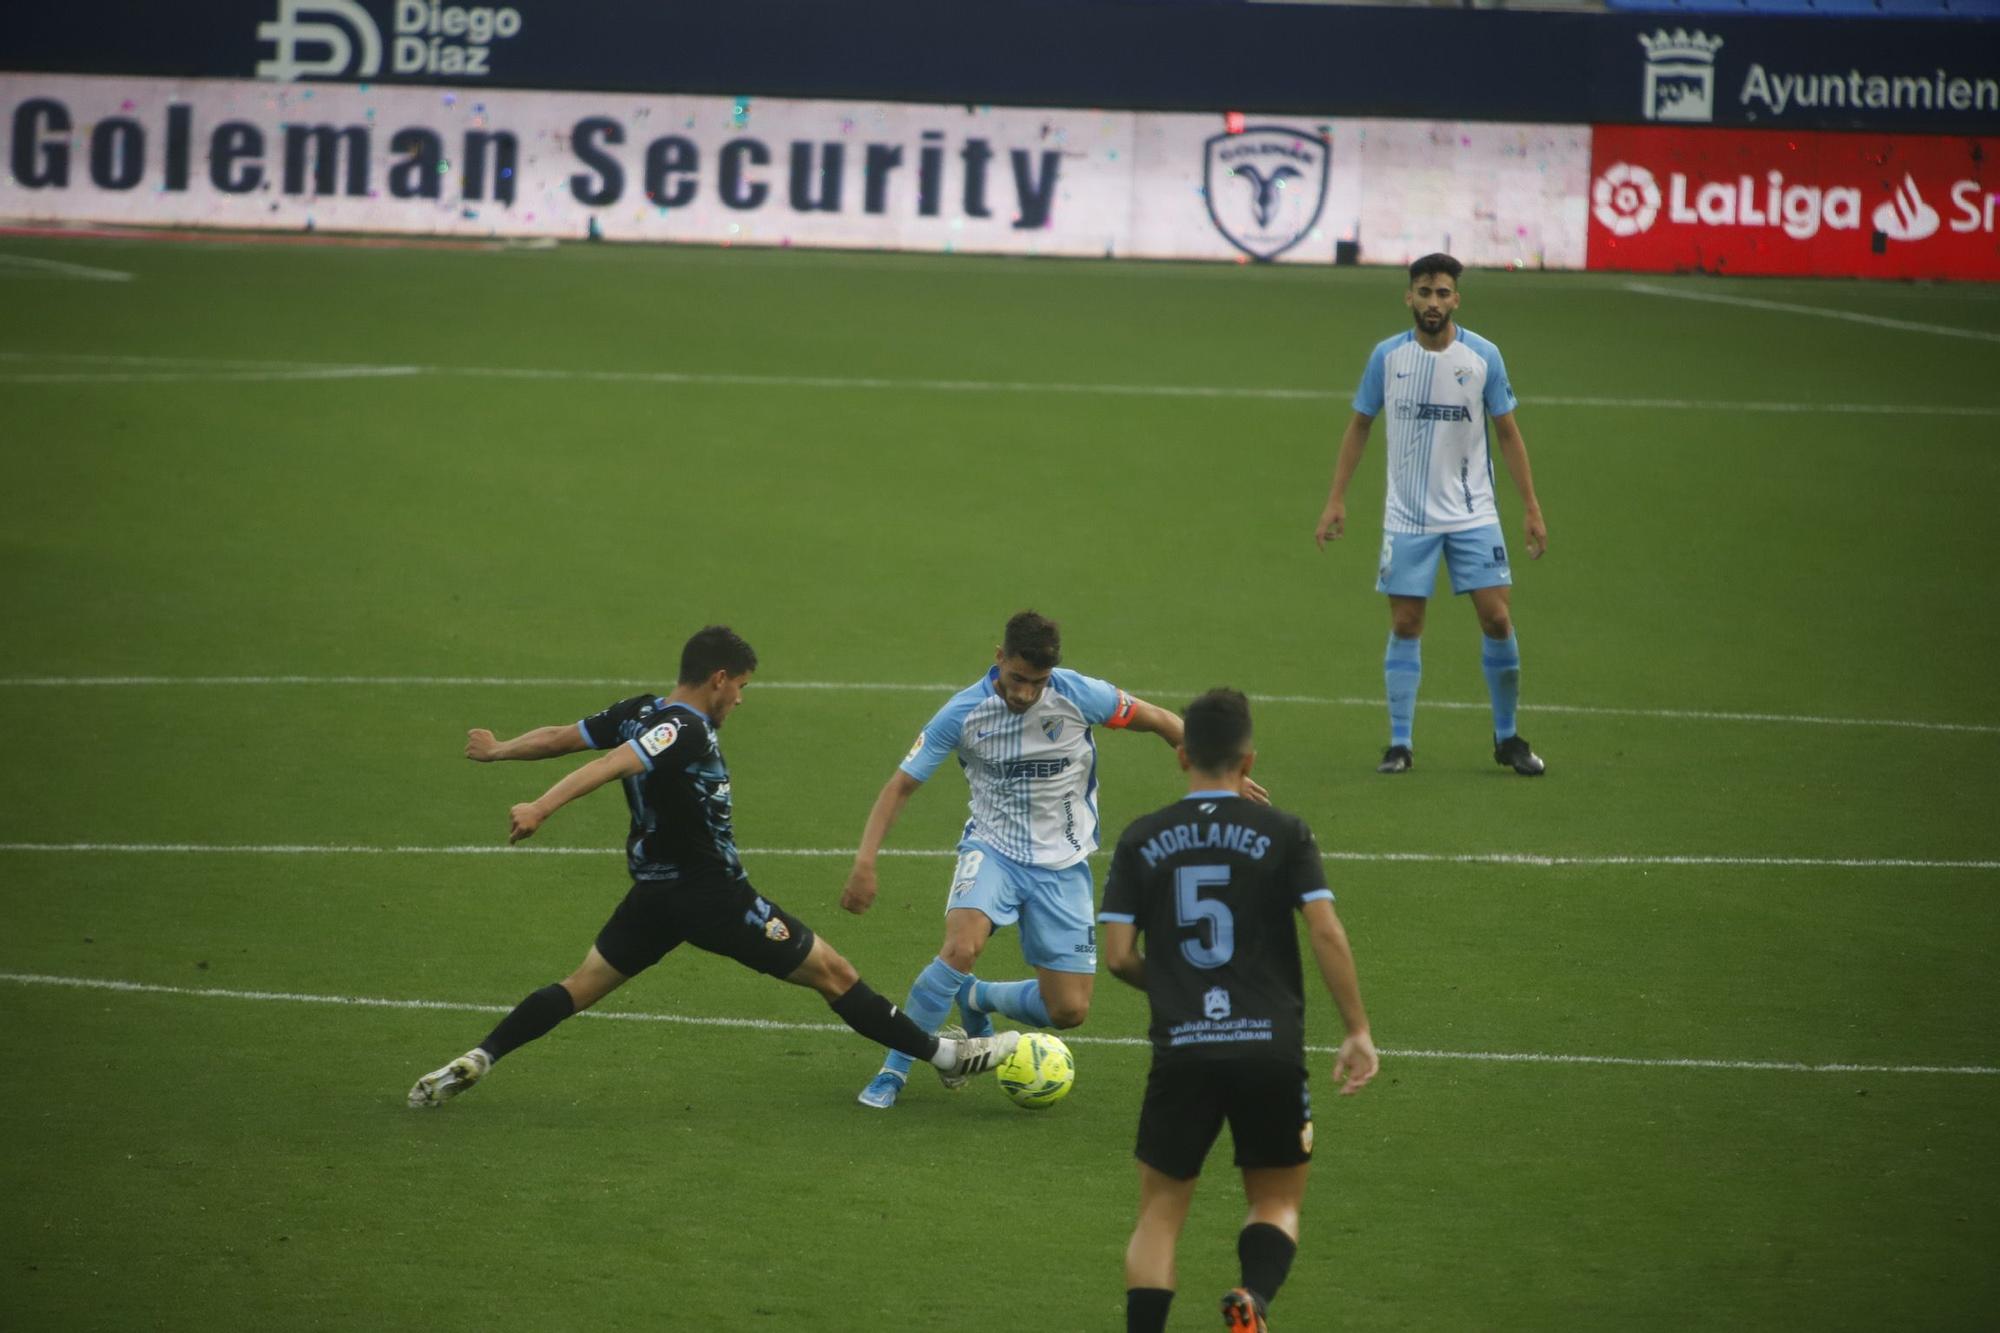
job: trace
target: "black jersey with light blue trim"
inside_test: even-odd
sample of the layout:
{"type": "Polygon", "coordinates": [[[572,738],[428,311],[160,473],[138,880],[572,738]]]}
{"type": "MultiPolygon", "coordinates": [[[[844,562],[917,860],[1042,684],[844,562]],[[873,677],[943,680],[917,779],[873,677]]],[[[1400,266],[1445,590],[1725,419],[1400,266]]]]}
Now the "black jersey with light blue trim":
{"type": "Polygon", "coordinates": [[[594,750],[627,744],[642,761],[645,771],[622,780],[632,819],[627,841],[628,866],[634,880],[658,882],[717,875],[738,879],[746,878],[733,838],[730,778],[713,723],[698,709],[651,694],[627,698],[578,723],[581,738],[594,750]]]}
{"type": "Polygon", "coordinates": [[[1133,821],[1117,844],[1106,881],[1099,920],[1135,924],[1142,938],[1155,1062],[1245,1058],[1304,1062],[1304,998],[1296,912],[1308,900],[1331,897],[1316,841],[1303,819],[1227,792],[1199,792],[1133,821]]]}

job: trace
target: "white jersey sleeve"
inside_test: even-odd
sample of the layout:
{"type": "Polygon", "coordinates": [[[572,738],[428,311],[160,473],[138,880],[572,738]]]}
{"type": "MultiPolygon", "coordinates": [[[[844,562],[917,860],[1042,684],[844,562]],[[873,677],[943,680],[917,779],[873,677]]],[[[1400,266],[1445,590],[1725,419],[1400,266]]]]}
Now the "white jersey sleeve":
{"type": "Polygon", "coordinates": [[[899,766],[900,770],[920,782],[927,781],[944,762],[956,752],[959,746],[966,717],[986,692],[985,682],[962,691],[946,703],[923,728],[911,749],[899,766]]]}
{"type": "Polygon", "coordinates": [[[1372,417],[1380,414],[1384,404],[1384,369],[1387,353],[1401,338],[1392,338],[1377,345],[1370,355],[1353,401],[1353,407],[1356,412],[1372,417]]]}
{"type": "Polygon", "coordinates": [[[1130,697],[1109,682],[1059,667],[1051,675],[1050,687],[1074,701],[1086,724],[1120,726],[1131,712],[1130,697]]]}

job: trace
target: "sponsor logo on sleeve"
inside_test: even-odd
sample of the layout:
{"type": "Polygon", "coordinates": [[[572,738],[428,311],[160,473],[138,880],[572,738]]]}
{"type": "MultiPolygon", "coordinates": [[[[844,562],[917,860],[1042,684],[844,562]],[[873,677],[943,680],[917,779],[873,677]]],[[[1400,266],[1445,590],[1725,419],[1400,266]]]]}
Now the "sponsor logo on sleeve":
{"type": "Polygon", "coordinates": [[[662,723],[643,734],[640,738],[641,748],[650,756],[657,757],[673,745],[679,734],[682,725],[677,721],[669,720],[662,723]]]}

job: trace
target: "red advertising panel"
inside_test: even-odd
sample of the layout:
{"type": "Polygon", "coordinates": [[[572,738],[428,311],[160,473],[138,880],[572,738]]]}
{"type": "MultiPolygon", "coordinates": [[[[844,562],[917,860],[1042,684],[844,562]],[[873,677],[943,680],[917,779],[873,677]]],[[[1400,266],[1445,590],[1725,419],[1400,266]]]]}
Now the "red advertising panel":
{"type": "Polygon", "coordinates": [[[1592,269],[1871,277],[2000,280],[2000,171],[1997,138],[1600,126],[1594,129],[1587,264],[1592,269]]]}

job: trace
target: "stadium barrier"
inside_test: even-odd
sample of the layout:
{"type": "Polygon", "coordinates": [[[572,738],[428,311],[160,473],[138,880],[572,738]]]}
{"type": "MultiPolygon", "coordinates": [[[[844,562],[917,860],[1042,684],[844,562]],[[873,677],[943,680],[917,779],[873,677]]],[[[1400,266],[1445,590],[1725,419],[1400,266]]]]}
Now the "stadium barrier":
{"type": "Polygon", "coordinates": [[[1988,279],[2000,277],[1991,146],[2000,134],[2000,23],[1475,12],[1314,6],[1120,5],[1094,0],[1019,0],[1001,9],[886,0],[832,8],[811,0],[743,0],[722,9],[667,0],[576,6],[541,0],[469,8],[428,0],[105,0],[88,8],[20,6],[0,19],[7,164],[0,219],[173,225],[1250,261],[1391,263],[1445,248],[1478,265],[1988,279]],[[1379,53],[1424,51],[1424,78],[1379,53]],[[1148,59],[1128,59],[1139,14],[1148,59]]]}
{"type": "Polygon", "coordinates": [[[8,138],[0,217],[38,221],[375,231],[479,237],[546,237],[1115,257],[1332,262],[1360,246],[1372,262],[1394,262],[1445,247],[1482,266],[1583,267],[1591,136],[1581,127],[1250,116],[1239,125],[1214,115],[343,85],[0,74],[8,138]]]}
{"type": "Polygon", "coordinates": [[[31,222],[298,229],[500,238],[542,237],[1123,258],[1396,263],[1441,248],[1481,266],[2000,280],[1995,138],[1722,130],[1698,126],[1568,126],[918,105],[61,76],[0,75],[8,136],[0,218],[31,222]]]}

